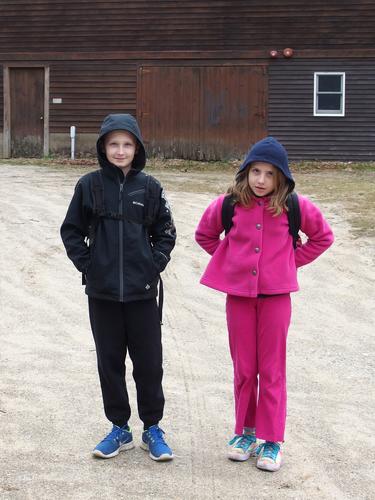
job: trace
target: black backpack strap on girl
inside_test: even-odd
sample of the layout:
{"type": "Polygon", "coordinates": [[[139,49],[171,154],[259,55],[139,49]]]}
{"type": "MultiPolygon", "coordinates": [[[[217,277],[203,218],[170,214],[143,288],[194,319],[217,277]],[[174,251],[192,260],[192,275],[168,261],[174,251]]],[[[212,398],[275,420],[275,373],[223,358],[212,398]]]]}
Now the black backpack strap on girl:
{"type": "MultiPolygon", "coordinates": [[[[289,228],[289,232],[292,236],[294,249],[296,249],[300,240],[299,232],[301,225],[301,219],[300,208],[297,193],[293,192],[289,194],[286,201],[288,210],[287,213],[289,228]]],[[[232,221],[234,213],[235,203],[233,195],[229,194],[224,197],[222,208],[222,222],[226,236],[233,225],[233,221],[232,221]]]]}
{"type": "Polygon", "coordinates": [[[233,224],[232,218],[233,219],[235,203],[233,195],[229,194],[224,197],[222,208],[222,223],[224,228],[225,234],[226,235],[227,235],[231,228],[233,224]]]}
{"type": "Polygon", "coordinates": [[[299,202],[297,193],[293,191],[288,196],[286,201],[288,210],[287,214],[288,218],[289,228],[289,232],[293,239],[293,245],[294,249],[296,249],[300,240],[299,232],[301,225],[301,218],[299,202]]]}

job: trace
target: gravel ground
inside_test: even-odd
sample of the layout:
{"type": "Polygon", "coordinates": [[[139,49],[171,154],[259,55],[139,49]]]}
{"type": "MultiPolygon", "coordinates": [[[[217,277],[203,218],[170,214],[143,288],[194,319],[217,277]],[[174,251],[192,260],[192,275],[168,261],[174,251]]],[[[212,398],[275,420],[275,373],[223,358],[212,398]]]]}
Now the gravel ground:
{"type": "MultiPolygon", "coordinates": [[[[289,334],[288,355],[288,414],[284,467],[276,474],[258,471],[253,462],[235,463],[226,460],[226,443],[233,431],[232,369],[227,342],[223,295],[199,285],[198,281],[208,258],[193,241],[194,230],[202,212],[212,198],[230,182],[231,175],[222,172],[155,172],[165,185],[173,210],[178,232],[178,241],[171,263],[164,274],[165,312],[163,332],[165,367],[164,385],[167,402],[162,426],[177,458],[171,463],[154,463],[139,446],[108,461],[91,458],[91,450],[109,429],[102,410],[94,347],[88,323],[87,299],[80,284],[80,277],[66,256],[58,234],[75,182],[85,169],[3,164],[0,168],[0,232],[1,236],[0,299],[1,320],[0,333],[0,452],[1,456],[0,499],[153,499],[157,500],[220,499],[375,499],[374,288],[374,243],[373,224],[365,214],[374,214],[374,172],[322,172],[296,175],[300,192],[308,195],[320,205],[334,229],[336,241],[333,247],[316,262],[299,272],[301,291],[293,296],[294,315],[289,334]]],[[[136,411],[134,386],[129,362],[127,376],[133,411],[131,425],[138,446],[142,429],[136,411]]]]}

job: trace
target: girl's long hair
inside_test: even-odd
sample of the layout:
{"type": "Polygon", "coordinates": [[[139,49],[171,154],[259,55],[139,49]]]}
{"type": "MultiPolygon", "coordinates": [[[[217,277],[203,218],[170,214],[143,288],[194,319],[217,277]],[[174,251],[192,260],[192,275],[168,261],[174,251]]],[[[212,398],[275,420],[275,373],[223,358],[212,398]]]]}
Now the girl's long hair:
{"type": "MultiPolygon", "coordinates": [[[[235,201],[236,202],[245,207],[251,207],[257,198],[252,191],[249,185],[248,179],[248,175],[251,165],[250,163],[243,171],[236,175],[234,182],[228,189],[227,193],[232,195],[235,201]]],[[[286,201],[288,195],[290,191],[290,186],[285,175],[277,168],[275,167],[275,190],[270,194],[269,210],[275,217],[283,213],[284,209],[287,210],[286,201]]]]}

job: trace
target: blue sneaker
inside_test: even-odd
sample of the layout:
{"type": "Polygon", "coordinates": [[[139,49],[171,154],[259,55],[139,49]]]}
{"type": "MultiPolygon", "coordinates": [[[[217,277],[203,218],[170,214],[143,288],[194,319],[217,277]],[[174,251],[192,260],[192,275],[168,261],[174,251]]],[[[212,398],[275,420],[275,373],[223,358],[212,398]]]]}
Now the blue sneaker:
{"type": "Polygon", "coordinates": [[[156,461],[168,461],[173,459],[173,455],[172,451],[165,441],[163,436],[165,432],[157,425],[153,425],[143,432],[142,439],[141,448],[149,452],[151,458],[156,461]]]}
{"type": "Polygon", "coordinates": [[[134,445],[131,430],[127,425],[120,427],[113,425],[113,429],[95,448],[92,452],[94,456],[102,458],[111,458],[117,455],[121,451],[128,450],[134,448],[134,445]]]}

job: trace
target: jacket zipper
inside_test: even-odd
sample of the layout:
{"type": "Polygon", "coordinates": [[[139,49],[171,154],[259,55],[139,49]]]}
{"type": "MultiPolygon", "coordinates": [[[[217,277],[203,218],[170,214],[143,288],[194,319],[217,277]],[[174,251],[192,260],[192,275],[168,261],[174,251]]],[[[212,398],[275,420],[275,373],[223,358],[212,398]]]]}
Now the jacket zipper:
{"type": "MultiPolygon", "coordinates": [[[[121,218],[119,221],[119,269],[120,277],[119,275],[120,281],[120,301],[123,302],[124,298],[124,267],[123,244],[123,221],[121,218]]],[[[119,200],[119,212],[122,216],[123,212],[123,190],[125,181],[125,177],[123,182],[120,181],[119,200]]]]}

